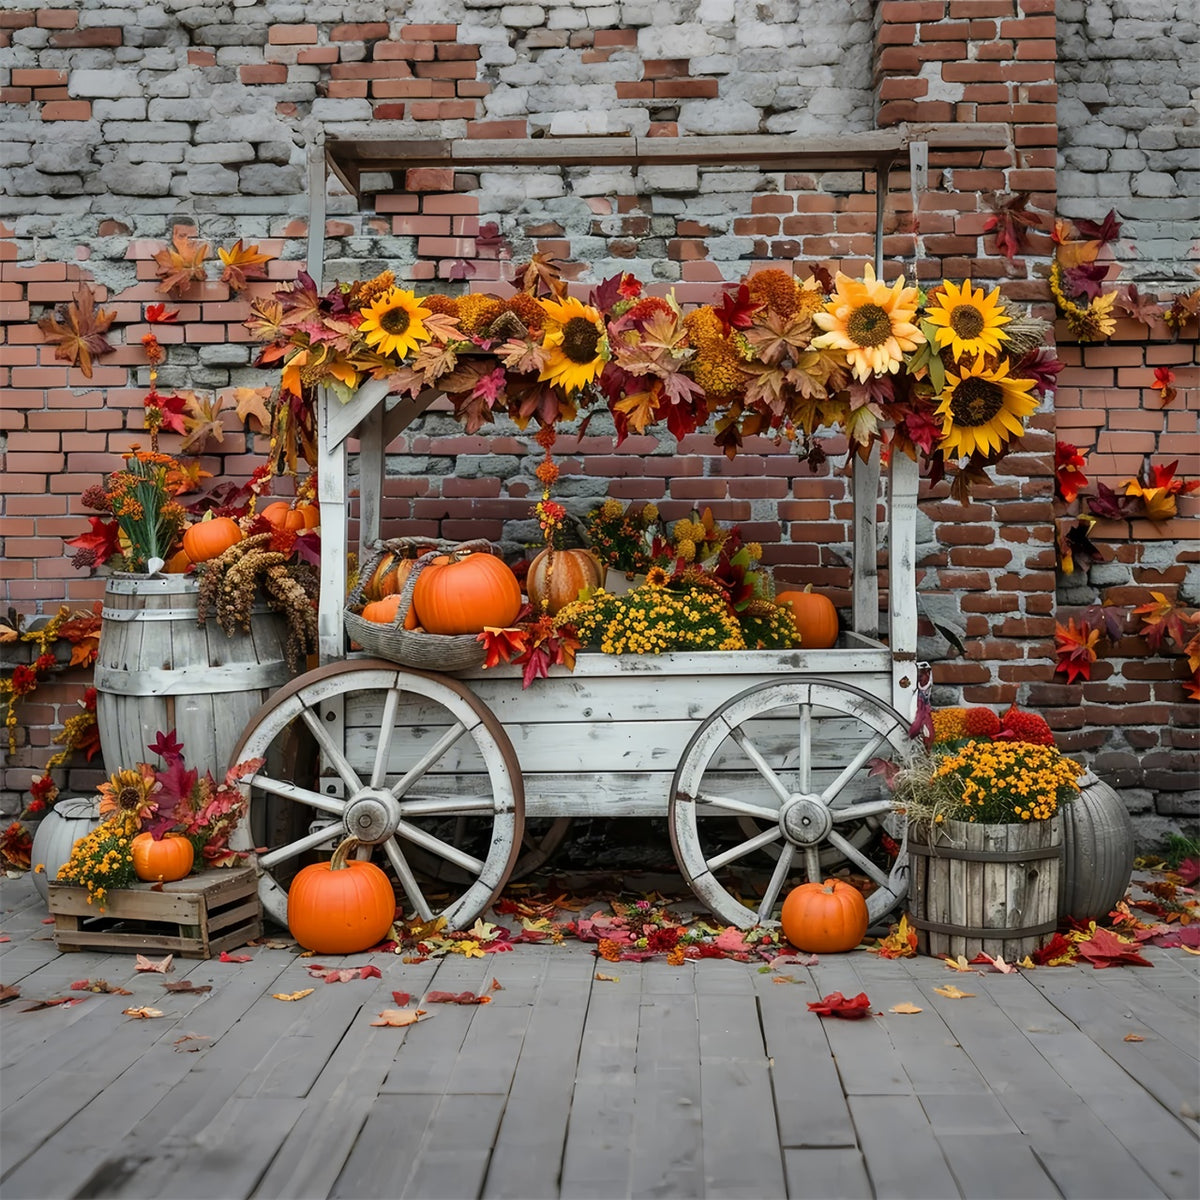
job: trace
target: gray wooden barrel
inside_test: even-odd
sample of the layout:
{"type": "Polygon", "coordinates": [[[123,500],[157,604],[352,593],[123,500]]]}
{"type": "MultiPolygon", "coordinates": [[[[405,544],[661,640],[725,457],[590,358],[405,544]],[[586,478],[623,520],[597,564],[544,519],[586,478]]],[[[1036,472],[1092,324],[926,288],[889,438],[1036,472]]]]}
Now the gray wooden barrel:
{"type": "Polygon", "coordinates": [[[1103,921],[1125,894],[1131,877],[1135,855],[1135,841],[1132,821],[1123,799],[1110,785],[1088,770],[1079,779],[1080,795],[1060,808],[1064,830],[1064,860],[1059,903],[1060,915],[1084,922],[1092,920],[1103,921]]]}
{"type": "Polygon", "coordinates": [[[919,952],[936,956],[973,958],[981,952],[1013,962],[1033,952],[1055,931],[1057,923],[1062,842],[1061,822],[1057,815],[1049,820],[993,825],[948,820],[932,830],[909,825],[910,884],[908,898],[910,923],[917,931],[919,952]]]}
{"type": "Polygon", "coordinates": [[[293,677],[285,658],[286,619],[263,604],[254,605],[249,631],[227,636],[213,618],[198,624],[198,584],[187,577],[115,574],[107,581],[95,673],[98,731],[107,772],[157,761],[147,748],[159,732],[175,731],[188,766],[223,778],[233,749],[255,712],[272,691],[293,677]]]}

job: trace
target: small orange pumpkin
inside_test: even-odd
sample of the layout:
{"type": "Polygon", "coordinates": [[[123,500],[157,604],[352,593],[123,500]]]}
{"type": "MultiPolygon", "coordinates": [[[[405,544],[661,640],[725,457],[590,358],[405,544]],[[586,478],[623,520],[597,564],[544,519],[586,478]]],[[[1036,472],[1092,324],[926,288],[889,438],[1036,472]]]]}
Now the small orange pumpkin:
{"type": "Polygon", "coordinates": [[[137,834],[132,840],[131,847],[134,869],[139,879],[147,881],[160,881],[168,882],[182,879],[188,875],[192,868],[194,860],[193,844],[183,835],[169,834],[161,839],[155,839],[150,832],[137,834]]]}
{"type": "Polygon", "coordinates": [[[861,943],[869,923],[868,909],[862,893],[850,884],[838,879],[827,879],[822,883],[809,882],[794,888],[785,899],[781,913],[781,923],[785,937],[795,947],[807,953],[836,953],[852,950],[861,943]]]}
{"type": "Polygon", "coordinates": [[[163,569],[164,573],[171,574],[184,574],[193,563],[184,550],[180,549],[169,557],[163,569]]]}
{"type": "Polygon", "coordinates": [[[315,506],[307,504],[297,504],[294,508],[282,499],[268,505],[261,511],[261,516],[275,527],[290,531],[299,532],[316,527],[319,523],[319,513],[315,506]]]}
{"type": "Polygon", "coordinates": [[[787,590],[778,592],[775,598],[776,604],[789,606],[800,641],[800,649],[820,649],[833,647],[837,642],[839,625],[836,607],[828,597],[820,593],[813,592],[811,583],[802,590],[787,590]]]}
{"type": "Polygon", "coordinates": [[[363,587],[364,597],[369,600],[377,600],[401,591],[407,578],[411,573],[416,560],[412,558],[404,558],[390,552],[384,554],[363,587]]]}
{"type": "Polygon", "coordinates": [[[233,519],[228,517],[207,517],[188,528],[183,535],[183,550],[194,563],[205,562],[222,554],[226,549],[242,540],[242,531],[233,519]]]}
{"type": "Polygon", "coordinates": [[[439,556],[423,567],[414,587],[413,604],[418,622],[425,631],[436,634],[457,635],[478,633],[486,627],[507,627],[513,624],[522,606],[521,588],[514,571],[498,557],[488,552],[463,553],[453,552],[439,556]]]}
{"type": "Polygon", "coordinates": [[[535,612],[556,613],[567,604],[577,599],[581,589],[599,587],[605,579],[605,568],[596,555],[588,549],[575,549],[559,550],[548,547],[537,554],[530,563],[526,577],[526,591],[535,612]]]}
{"type": "Polygon", "coordinates": [[[361,614],[365,620],[382,624],[391,624],[395,622],[402,598],[399,593],[392,593],[378,600],[368,602],[363,606],[361,614]]]}
{"type": "Polygon", "coordinates": [[[346,838],[335,850],[330,862],[309,864],[296,874],[288,891],[287,918],[289,931],[305,949],[324,954],[350,954],[365,950],[381,941],[388,932],[396,914],[396,896],[387,875],[372,862],[347,858],[350,851],[360,843],[355,838],[346,838]]]}

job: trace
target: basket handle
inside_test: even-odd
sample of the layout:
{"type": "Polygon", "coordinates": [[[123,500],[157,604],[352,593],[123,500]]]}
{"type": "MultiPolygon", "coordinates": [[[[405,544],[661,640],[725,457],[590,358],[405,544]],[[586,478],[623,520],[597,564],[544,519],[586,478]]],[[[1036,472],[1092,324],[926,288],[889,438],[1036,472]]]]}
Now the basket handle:
{"type": "Polygon", "coordinates": [[[439,549],[426,553],[418,558],[406,579],[400,593],[401,597],[395,620],[396,625],[402,628],[412,604],[412,597],[419,574],[439,557],[461,553],[494,552],[492,545],[487,539],[475,539],[457,544],[447,549],[439,549]]]}

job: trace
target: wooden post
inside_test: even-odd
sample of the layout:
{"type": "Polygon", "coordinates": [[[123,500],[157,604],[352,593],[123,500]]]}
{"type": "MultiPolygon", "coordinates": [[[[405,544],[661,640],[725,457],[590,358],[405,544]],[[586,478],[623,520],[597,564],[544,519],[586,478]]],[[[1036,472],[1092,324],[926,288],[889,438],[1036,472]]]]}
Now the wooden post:
{"type": "Polygon", "coordinates": [[[914,716],[917,686],[917,627],[915,558],[916,552],[916,519],[919,476],[917,462],[894,448],[890,458],[888,508],[888,572],[889,644],[892,656],[893,684],[893,707],[909,720],[914,716]]]}
{"type": "Polygon", "coordinates": [[[876,513],[880,478],[880,448],[877,442],[872,448],[868,460],[856,456],[853,462],[853,494],[854,520],[852,550],[853,575],[852,612],[852,628],[860,635],[877,639],[879,634],[878,537],[876,513]]]}

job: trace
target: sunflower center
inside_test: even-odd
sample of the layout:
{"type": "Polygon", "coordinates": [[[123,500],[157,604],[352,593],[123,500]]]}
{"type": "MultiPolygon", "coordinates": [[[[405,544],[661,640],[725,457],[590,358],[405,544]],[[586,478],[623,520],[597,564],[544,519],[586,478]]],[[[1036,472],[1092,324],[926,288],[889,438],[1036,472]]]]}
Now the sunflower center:
{"type": "Polygon", "coordinates": [[[583,317],[572,317],[563,327],[562,353],[571,361],[578,364],[587,364],[595,359],[600,336],[600,332],[593,322],[583,317]]]}
{"type": "Polygon", "coordinates": [[[964,379],[955,387],[950,407],[955,424],[970,427],[986,425],[1004,408],[1003,390],[993,382],[972,375],[964,379]]]}
{"type": "Polygon", "coordinates": [[[410,313],[402,306],[396,306],[383,313],[379,319],[379,326],[388,334],[394,336],[401,336],[406,333],[411,323],[410,313]]]}
{"type": "Polygon", "coordinates": [[[955,306],[951,311],[949,319],[949,326],[959,338],[966,340],[977,338],[983,331],[985,326],[983,315],[976,306],[960,304],[955,306]]]}
{"type": "Polygon", "coordinates": [[[121,788],[117,796],[118,807],[125,811],[136,811],[143,802],[144,795],[141,789],[134,786],[126,785],[121,788]]]}
{"type": "Polygon", "coordinates": [[[880,306],[872,303],[860,305],[847,322],[847,334],[857,345],[866,347],[883,345],[892,335],[891,319],[887,311],[880,306]]]}

